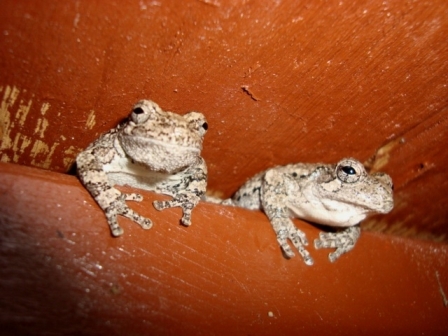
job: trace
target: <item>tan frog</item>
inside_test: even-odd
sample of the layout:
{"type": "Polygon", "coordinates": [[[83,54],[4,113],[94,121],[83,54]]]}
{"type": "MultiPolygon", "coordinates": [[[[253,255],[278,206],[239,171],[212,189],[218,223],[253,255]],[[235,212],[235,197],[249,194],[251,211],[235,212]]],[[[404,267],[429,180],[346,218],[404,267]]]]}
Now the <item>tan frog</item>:
{"type": "Polygon", "coordinates": [[[288,238],[298,250],[307,265],[312,265],[314,261],[304,246],[308,245],[305,234],[300,230],[296,228],[290,218],[300,218],[314,223],[343,228],[340,232],[320,233],[319,239],[314,241],[315,248],[336,248],[336,252],[330,253],[329,258],[331,263],[353,248],[360,235],[360,228],[358,224],[369,215],[390,212],[393,207],[393,185],[390,176],[384,173],[377,173],[369,175],[362,164],[354,158],[344,158],[336,164],[312,164],[300,163],[274,167],[256,175],[245,183],[234,195],[231,199],[222,202],[226,204],[252,209],[261,209],[266,213],[277,235],[277,240],[287,257],[295,256],[287,242],[288,238]]]}
{"type": "Polygon", "coordinates": [[[132,220],[146,230],[152,226],[151,220],[141,216],[128,207],[125,200],[142,201],[142,196],[136,193],[124,194],[114,188],[114,184],[125,185],[169,195],[174,198],[169,201],[154,201],[154,207],[158,210],[180,206],[183,210],[182,225],[191,225],[191,212],[205,192],[207,183],[207,170],[206,163],[200,155],[204,136],[208,127],[205,117],[199,112],[190,112],[182,116],[171,112],[165,112],[155,103],[149,100],[142,100],[134,106],[128,119],[100,137],[79,154],[76,160],[78,177],[105,213],[113,236],[120,236],[123,232],[117,221],[117,216],[121,215],[132,220]]]}

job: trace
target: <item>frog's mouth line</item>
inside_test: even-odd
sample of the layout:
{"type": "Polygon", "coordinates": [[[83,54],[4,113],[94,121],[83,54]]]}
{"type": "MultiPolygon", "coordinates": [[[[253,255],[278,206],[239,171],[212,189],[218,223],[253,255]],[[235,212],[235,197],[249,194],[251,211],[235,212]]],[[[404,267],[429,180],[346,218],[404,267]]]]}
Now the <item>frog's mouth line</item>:
{"type": "Polygon", "coordinates": [[[190,146],[186,146],[159,140],[151,138],[144,137],[136,135],[125,135],[121,138],[126,140],[124,141],[129,141],[125,139],[134,139],[136,142],[145,144],[150,145],[154,145],[162,147],[177,148],[181,148],[181,149],[199,153],[202,149],[202,145],[199,147],[190,146]]]}
{"type": "MultiPolygon", "coordinates": [[[[385,214],[390,212],[393,208],[393,204],[392,202],[392,206],[387,208],[389,210],[381,210],[375,209],[377,210],[371,210],[367,209],[357,210],[359,214],[365,214],[368,216],[370,216],[376,214],[385,214]]],[[[381,209],[385,207],[385,205],[389,205],[389,202],[382,202],[382,207],[379,208],[381,209]]],[[[355,206],[359,204],[355,202],[346,202],[355,206]]]]}

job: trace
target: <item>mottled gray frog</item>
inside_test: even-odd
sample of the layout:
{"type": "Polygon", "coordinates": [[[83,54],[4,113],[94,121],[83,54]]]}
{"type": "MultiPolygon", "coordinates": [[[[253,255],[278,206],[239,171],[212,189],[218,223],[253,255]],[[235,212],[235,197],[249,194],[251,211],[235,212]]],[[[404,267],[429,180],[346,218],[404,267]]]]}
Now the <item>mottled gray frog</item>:
{"type": "Polygon", "coordinates": [[[334,252],[329,254],[329,259],[332,263],[343,254],[351,250],[360,236],[360,228],[358,224],[369,215],[373,214],[390,212],[393,207],[393,185],[390,176],[384,173],[367,174],[363,165],[354,158],[344,158],[336,164],[310,164],[300,163],[274,167],[256,175],[245,183],[231,198],[222,203],[252,209],[262,209],[268,217],[277,235],[277,240],[287,257],[295,256],[287,242],[288,238],[297,249],[307,265],[312,265],[314,262],[308,251],[304,248],[308,243],[305,234],[300,230],[296,228],[290,218],[300,218],[311,222],[345,229],[336,232],[320,233],[319,238],[314,241],[315,248],[337,248],[334,252]]]}
{"type": "Polygon", "coordinates": [[[183,211],[181,222],[187,226],[191,224],[191,212],[205,192],[207,183],[207,170],[206,163],[200,155],[204,136],[208,127],[205,117],[199,112],[190,112],[182,116],[164,111],[154,102],[144,99],[134,106],[128,119],[113,129],[101,136],[76,157],[77,172],[81,181],[94,198],[105,214],[113,236],[120,236],[123,232],[117,221],[117,216],[121,215],[134,221],[144,229],[149,229],[152,225],[151,220],[138,214],[128,207],[125,201],[142,201],[142,195],[135,193],[125,194],[114,188],[114,184],[125,185],[173,196],[171,201],[156,201],[152,204],[158,210],[174,207],[181,207],[183,211]]]}

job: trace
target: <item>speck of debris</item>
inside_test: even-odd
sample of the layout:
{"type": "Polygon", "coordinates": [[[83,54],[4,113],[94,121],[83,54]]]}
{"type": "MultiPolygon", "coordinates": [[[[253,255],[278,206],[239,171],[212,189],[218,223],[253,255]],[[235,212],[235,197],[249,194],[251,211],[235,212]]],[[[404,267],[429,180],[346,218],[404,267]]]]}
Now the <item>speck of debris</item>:
{"type": "Polygon", "coordinates": [[[274,318],[274,313],[271,311],[269,311],[268,314],[268,316],[272,318],[273,316],[274,318]]]}
{"type": "Polygon", "coordinates": [[[252,100],[257,101],[261,100],[253,94],[249,88],[249,86],[247,85],[243,85],[242,87],[241,85],[241,89],[244,90],[242,91],[248,94],[252,100]]]}

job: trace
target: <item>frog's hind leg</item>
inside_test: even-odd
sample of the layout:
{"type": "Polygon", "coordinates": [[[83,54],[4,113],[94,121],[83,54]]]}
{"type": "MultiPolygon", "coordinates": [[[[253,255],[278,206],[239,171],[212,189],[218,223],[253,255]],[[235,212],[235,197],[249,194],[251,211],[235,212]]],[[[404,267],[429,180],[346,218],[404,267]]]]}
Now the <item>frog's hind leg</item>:
{"type": "Polygon", "coordinates": [[[348,252],[353,249],[356,243],[359,238],[361,229],[359,225],[355,225],[338,232],[334,232],[326,233],[321,232],[319,235],[319,239],[314,240],[314,244],[316,249],[325,248],[336,248],[336,251],[329,254],[329,258],[330,262],[334,262],[343,254],[348,252]]]}

